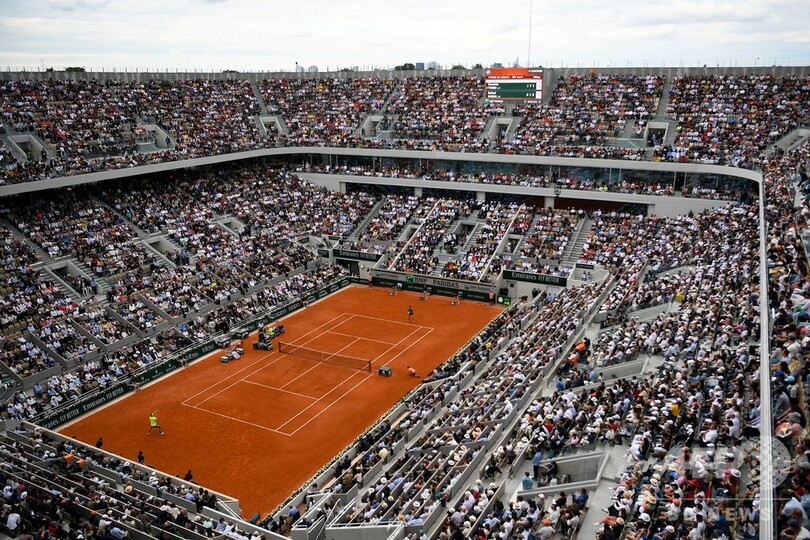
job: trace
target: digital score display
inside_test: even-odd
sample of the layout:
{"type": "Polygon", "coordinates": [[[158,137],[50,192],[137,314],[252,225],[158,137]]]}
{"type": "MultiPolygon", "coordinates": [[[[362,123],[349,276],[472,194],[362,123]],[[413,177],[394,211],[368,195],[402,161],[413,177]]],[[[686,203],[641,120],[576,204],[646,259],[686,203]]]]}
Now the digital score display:
{"type": "Polygon", "coordinates": [[[485,83],[486,93],[485,98],[490,101],[520,100],[537,101],[542,99],[543,93],[543,68],[490,68],[485,71],[485,83]]]}

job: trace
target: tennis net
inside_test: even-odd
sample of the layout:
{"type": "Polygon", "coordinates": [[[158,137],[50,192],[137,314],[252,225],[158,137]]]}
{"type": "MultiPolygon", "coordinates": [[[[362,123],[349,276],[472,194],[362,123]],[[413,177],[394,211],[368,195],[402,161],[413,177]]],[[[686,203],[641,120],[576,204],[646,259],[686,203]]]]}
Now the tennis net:
{"type": "Polygon", "coordinates": [[[290,344],[279,340],[278,345],[278,352],[309,359],[329,364],[337,365],[370,372],[372,371],[371,361],[365,359],[307,348],[302,346],[290,344]]]}

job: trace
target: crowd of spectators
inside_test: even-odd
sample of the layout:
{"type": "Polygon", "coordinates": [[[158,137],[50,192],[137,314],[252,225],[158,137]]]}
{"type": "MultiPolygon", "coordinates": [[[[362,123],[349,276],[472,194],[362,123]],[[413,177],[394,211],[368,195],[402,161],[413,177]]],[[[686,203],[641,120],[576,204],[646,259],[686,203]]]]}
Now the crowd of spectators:
{"type": "Polygon", "coordinates": [[[385,111],[392,120],[393,139],[435,140],[446,150],[481,152],[488,150],[488,141],[483,139],[482,131],[489,117],[504,112],[501,106],[484,104],[484,81],[481,77],[466,76],[442,78],[406,78],[393,92],[390,102],[385,111]]]}
{"type": "Polygon", "coordinates": [[[450,259],[445,265],[441,272],[442,276],[457,279],[464,279],[474,281],[482,281],[487,274],[498,275],[501,269],[501,260],[496,253],[505,237],[511,230],[512,223],[517,217],[523,206],[516,203],[506,204],[495,202],[488,202],[481,205],[477,210],[476,219],[478,223],[463,253],[450,259]]]}
{"type": "MultiPolygon", "coordinates": [[[[574,500],[549,505],[538,499],[508,506],[498,500],[491,514],[484,514],[498,488],[473,481],[463,492],[455,488],[497,423],[520,417],[516,430],[494,450],[484,471],[497,483],[500,463],[515,464],[519,455],[538,454],[548,459],[598,442],[628,443],[628,467],[602,522],[601,538],[731,537],[732,531],[756,538],[759,476],[757,460],[738,451],[748,437],[757,435],[760,404],[758,343],[759,249],[768,249],[770,308],[774,311],[772,371],[778,436],[792,457],[778,503],[779,533],[790,537],[806,528],[807,412],[802,399],[808,377],[805,363],[808,265],[801,241],[808,210],[794,208],[796,183],[807,189],[806,149],[764,162],[766,172],[768,244],[760,247],[754,233],[760,226],[756,207],[744,202],[694,215],[664,218],[598,212],[581,260],[607,266],[611,278],[569,288],[514,309],[459,356],[445,379],[410,396],[403,418],[363,437],[357,463],[340,468],[334,490],[361,484],[361,499],[343,516],[347,523],[373,523],[397,520],[416,527],[439,512],[447,514],[441,530],[446,537],[544,537],[543,529],[565,533],[576,526],[574,500]],[[602,310],[624,312],[629,316],[595,343],[566,352],[579,338],[586,316],[602,310]],[[662,357],[662,370],[641,377],[605,382],[597,370],[642,356],[662,357]],[[555,393],[518,408],[515,403],[536,390],[536,382],[555,362],[563,366],[555,393]],[[679,298],[679,306],[643,323],[631,314],[648,302],[679,298]],[[408,443],[412,453],[390,459],[390,449],[404,430],[421,425],[425,431],[408,443]],[[379,460],[384,461],[383,478],[365,478],[363,472],[379,460]],[[667,268],[681,269],[677,277],[654,274],[667,268]]],[[[154,298],[185,318],[175,329],[84,362],[79,370],[52,376],[29,392],[18,392],[5,405],[7,417],[27,418],[157,361],[190,339],[201,339],[299,295],[340,274],[333,266],[283,277],[248,295],[222,258],[194,270],[150,270],[146,283],[143,265],[112,265],[124,277],[113,288],[114,307],[59,308],[64,297],[31,268],[33,252],[4,230],[6,296],[21,288],[24,296],[3,303],[3,316],[23,323],[13,343],[4,337],[4,360],[33,362],[35,371],[49,366],[33,336],[76,359],[94,352],[66,328],[78,322],[105,345],[127,336],[129,327],[111,314],[117,309],[130,310],[134,292],[150,298],[141,288],[169,281],[170,297],[154,298]],[[203,295],[223,301],[215,313],[195,314],[203,295]],[[211,295],[203,287],[222,271],[228,282],[211,295]],[[37,315],[13,310],[20,298],[34,299],[37,315]],[[50,305],[50,317],[42,317],[41,303],[50,305]],[[77,311],[70,323],[63,318],[77,311]]],[[[97,246],[133,241],[134,231],[117,215],[119,210],[137,225],[145,199],[163,216],[203,210],[208,203],[250,226],[243,236],[248,242],[262,225],[239,211],[236,196],[245,185],[264,185],[267,202],[255,206],[268,227],[287,222],[287,233],[344,234],[351,233],[374,202],[369,196],[330,194],[285,174],[238,178],[194,202],[164,205],[165,191],[130,200],[128,192],[104,196],[116,212],[89,200],[48,201],[37,204],[39,214],[12,207],[5,212],[22,231],[55,256],[69,253],[100,257],[97,246]],[[315,206],[306,206],[310,195],[329,213],[313,226],[315,206]],[[300,206],[307,219],[289,221],[293,208],[300,206]],[[284,211],[269,210],[273,199],[284,211]]],[[[391,265],[431,273],[433,250],[446,239],[448,225],[482,207],[466,201],[425,200],[411,212],[418,229],[391,265]]],[[[6,441],[3,450],[11,465],[3,470],[7,478],[33,465],[18,455],[36,450],[6,441]]],[[[28,501],[12,500],[6,516],[37,501],[28,501]]],[[[175,231],[167,221],[145,226],[160,231],[175,231]]],[[[80,498],[74,510],[90,509],[91,502],[80,498]]],[[[53,503],[51,490],[33,491],[53,503]]],[[[499,235],[514,232],[498,220],[499,235]]],[[[213,213],[206,213],[197,224],[210,223],[213,213]]],[[[23,478],[12,477],[13,492],[23,478]]]]}
{"type": "MultiPolygon", "coordinates": [[[[535,210],[535,215],[531,226],[527,232],[525,240],[520,246],[520,256],[527,259],[535,259],[537,264],[541,260],[559,260],[564,252],[579,219],[579,213],[570,211],[545,208],[535,210]]],[[[521,269],[526,270],[537,267],[530,263],[527,265],[523,265],[521,269]]]]}
{"type": "Polygon", "coordinates": [[[760,163],[768,146],[806,120],[810,103],[810,78],[793,76],[778,78],[769,75],[742,75],[680,76],[673,79],[666,114],[678,121],[677,136],[671,145],[657,145],[654,151],[655,158],[660,160],[719,164],[744,167],[750,167],[760,163]]]}
{"type": "Polygon", "coordinates": [[[107,538],[119,540],[141,534],[157,537],[182,536],[204,538],[229,533],[234,539],[249,537],[231,521],[203,518],[203,508],[216,508],[218,497],[190,480],[182,480],[161,474],[145,465],[113,456],[99,449],[85,446],[26,425],[1,439],[0,448],[5,464],[2,471],[3,493],[2,521],[5,535],[23,538],[107,538]]]}
{"type": "MultiPolygon", "coordinates": [[[[0,149],[0,183],[12,183],[240,151],[275,145],[488,152],[490,143],[482,131],[490,117],[503,115],[503,107],[485,102],[482,76],[406,78],[402,81],[372,77],[341,79],[269,79],[259,82],[255,90],[248,80],[155,80],[127,82],[115,79],[42,80],[8,80],[0,85],[1,122],[16,133],[37,135],[46,145],[44,153],[19,162],[7,148],[0,149]],[[267,127],[268,135],[260,135],[259,124],[263,107],[281,119],[290,133],[283,135],[267,127]],[[392,137],[382,138],[360,126],[371,113],[384,117],[377,130],[392,137]]],[[[809,103],[806,77],[719,76],[680,76],[673,79],[666,113],[678,122],[676,142],[665,147],[662,140],[654,140],[653,159],[673,161],[691,161],[747,166],[757,163],[765,147],[805,120],[809,103]]],[[[549,103],[517,106],[512,113],[521,120],[513,137],[496,143],[495,152],[609,159],[647,160],[646,148],[618,147],[613,139],[623,136],[638,137],[657,110],[664,80],[660,77],[593,74],[559,77],[549,103]]]]}
{"type": "Polygon", "coordinates": [[[646,122],[654,117],[663,88],[663,78],[651,75],[645,76],[598,75],[594,73],[589,76],[574,75],[568,78],[561,77],[557,82],[550,103],[546,105],[533,103],[513,110],[513,115],[521,117],[520,124],[510,140],[501,141],[497,149],[501,153],[640,160],[645,159],[643,149],[623,148],[608,144],[608,138],[621,137],[628,121],[633,123],[632,134],[637,135],[642,131],[646,122]]]}
{"type": "Polygon", "coordinates": [[[362,242],[382,242],[395,241],[403,231],[406,225],[411,219],[420,202],[416,196],[402,196],[390,195],[385,197],[382,207],[376,212],[358,239],[362,242]]]}
{"type": "Polygon", "coordinates": [[[40,198],[32,205],[14,205],[0,210],[13,224],[52,258],[73,255],[88,267],[96,278],[112,275],[150,265],[154,259],[134,241],[138,236],[122,217],[108,207],[79,192],[61,192],[40,198]]]}
{"type": "Polygon", "coordinates": [[[396,82],[390,79],[379,79],[372,76],[352,79],[266,79],[261,82],[261,91],[269,112],[282,118],[289,133],[279,137],[278,144],[297,146],[348,146],[365,134],[361,132],[361,123],[366,115],[381,111],[396,82]]]}

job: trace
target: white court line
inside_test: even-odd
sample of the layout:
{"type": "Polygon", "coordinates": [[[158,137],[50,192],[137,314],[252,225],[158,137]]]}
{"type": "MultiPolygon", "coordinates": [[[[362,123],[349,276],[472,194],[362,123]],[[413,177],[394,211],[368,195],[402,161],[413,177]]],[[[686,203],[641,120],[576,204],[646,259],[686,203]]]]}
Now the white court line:
{"type": "Polygon", "coordinates": [[[233,421],[238,422],[249,425],[253,427],[261,429],[282,435],[287,436],[291,436],[291,434],[254,423],[249,421],[226,415],[200,407],[192,405],[185,405],[187,406],[204,412],[222,417],[233,421]]]}
{"type": "MultiPolygon", "coordinates": [[[[181,404],[186,406],[187,402],[201,394],[206,392],[217,386],[222,382],[227,380],[254,366],[272,354],[279,354],[275,351],[272,351],[258,360],[213,384],[201,391],[183,401],[181,404]]],[[[265,365],[227,386],[218,392],[208,397],[197,404],[198,406],[215,397],[244,380],[251,375],[256,374],[269,364],[265,364],[265,365]]],[[[305,336],[326,325],[345,315],[345,313],[339,315],[303,335],[305,336]]],[[[316,337],[306,342],[313,341],[316,337]]]]}
{"type": "MultiPolygon", "coordinates": [[[[288,343],[295,344],[303,338],[314,332],[319,329],[347,315],[349,315],[348,319],[339,322],[331,328],[335,328],[357,316],[351,313],[344,312],[336,316],[332,319],[322,324],[308,332],[304,334],[300,337],[293,341],[288,343]]],[[[305,344],[310,342],[320,337],[325,333],[332,331],[329,329],[322,332],[317,336],[305,341],[305,344]]]]}
{"type": "Polygon", "coordinates": [[[242,382],[249,384],[251,384],[265,388],[274,390],[309,399],[316,400],[321,399],[315,397],[299,393],[286,390],[272,386],[259,383],[245,379],[242,382]]]}
{"type": "MultiPolygon", "coordinates": [[[[394,343],[381,340],[373,339],[372,338],[360,337],[359,339],[366,341],[374,342],[389,345],[394,345],[394,343]]],[[[332,330],[328,330],[326,333],[332,334],[349,337],[357,338],[358,336],[351,334],[347,334],[339,332],[332,330]]]]}
{"type": "Polygon", "coordinates": [[[423,328],[427,328],[433,331],[433,327],[424,326],[408,322],[402,322],[394,320],[375,317],[364,315],[353,315],[357,317],[360,317],[391,323],[410,326],[417,326],[423,328]]]}
{"type": "MultiPolygon", "coordinates": [[[[415,330],[394,345],[379,355],[373,360],[371,362],[372,364],[391,351],[395,346],[400,344],[413,335],[417,330],[415,330]]],[[[308,410],[310,408],[320,402],[320,398],[319,400],[315,402],[303,409],[297,414],[291,418],[286,422],[277,427],[280,429],[308,410]]],[[[339,383],[328,392],[321,397],[321,399],[327,396],[334,390],[352,378],[355,375],[351,375],[339,383]]],[[[360,381],[358,385],[369,378],[372,375],[370,374],[360,381]]],[[[417,342],[423,338],[419,338],[415,342],[408,346],[405,350],[413,346],[413,344],[417,342]]],[[[346,394],[344,394],[338,398],[338,400],[342,398],[346,394]]],[[[316,418],[320,413],[318,413],[312,418],[316,418]]],[[[430,333],[424,335],[424,337],[430,333]]],[[[395,357],[390,360],[392,360],[397,357],[395,357]]],[[[356,384],[352,389],[356,387],[356,384]]]]}
{"type": "MultiPolygon", "coordinates": [[[[219,384],[254,366],[266,358],[278,352],[274,350],[256,361],[221,380],[182,402],[181,404],[195,409],[285,436],[291,436],[317,418],[326,410],[343,398],[372,376],[368,375],[341,395],[335,400],[291,433],[279,430],[331,393],[331,391],[318,398],[297,393],[278,388],[250,381],[246,378],[255,374],[280,359],[280,355],[270,363],[263,366],[205,399],[197,405],[191,405],[186,402],[215,387],[219,384]],[[222,414],[199,406],[242,381],[306,398],[316,400],[276,429],[271,428],[241,419],[222,414]]],[[[436,328],[374,317],[345,312],[307,332],[293,342],[294,345],[304,337],[309,335],[346,315],[350,315],[348,319],[343,320],[333,327],[336,328],[355,317],[360,317],[414,327],[417,328],[402,339],[394,344],[371,361],[372,365],[392,349],[415,334],[420,329],[428,329],[427,333],[418,338],[399,353],[388,360],[388,362],[392,361],[408,350],[435,330],[436,328]]],[[[327,330],[303,342],[306,344],[311,342],[332,330],[327,330]]],[[[336,388],[350,380],[355,374],[351,374],[335,387],[336,388]]],[[[342,350],[361,339],[369,339],[350,335],[356,340],[340,350],[342,350]]],[[[314,369],[319,364],[306,371],[314,369]]],[[[304,374],[302,372],[296,379],[304,374]]],[[[284,386],[293,382],[289,381],[284,386]]]]}
{"type": "MultiPolygon", "coordinates": [[[[341,395],[334,401],[326,406],[326,407],[289,434],[294,436],[296,433],[322,414],[336,403],[374,375],[370,374],[364,378],[341,395]]],[[[430,334],[435,328],[423,327],[420,328],[429,328],[428,332],[418,338],[399,353],[392,357],[388,362],[389,363],[394,360],[430,334]]],[[[285,425],[286,423],[279,426],[279,429],[285,425]]],[[[313,403],[310,407],[315,404],[313,403]]]]}
{"type": "MultiPolygon", "coordinates": [[[[281,388],[282,389],[289,385],[308,373],[321,365],[323,363],[317,363],[310,368],[300,374],[283,385],[281,388]]],[[[335,355],[339,355],[341,351],[358,342],[362,338],[356,338],[355,340],[340,349],[336,352],[330,354],[335,355]]]]}
{"type": "MultiPolygon", "coordinates": [[[[275,350],[264,355],[255,361],[249,364],[229,375],[221,379],[197,393],[185,399],[181,404],[185,405],[196,397],[206,392],[224,382],[247,370],[271,356],[278,353],[275,350]]],[[[261,368],[251,373],[251,375],[256,373],[264,368],[261,368]]],[[[274,362],[278,359],[271,361],[274,362]]]]}
{"type": "MultiPolygon", "coordinates": [[[[208,397],[196,405],[197,406],[187,405],[196,409],[220,416],[226,418],[232,418],[233,420],[242,422],[251,425],[257,426],[270,431],[290,436],[290,435],[285,432],[270,428],[265,427],[246,421],[215,412],[205,408],[201,407],[205,402],[217,396],[235,386],[241,382],[246,382],[266,387],[267,388],[281,391],[315,400],[314,403],[317,403],[323,396],[320,398],[316,398],[293,392],[284,390],[284,387],[320,365],[321,364],[317,364],[303,372],[280,388],[272,387],[247,380],[248,377],[257,373],[262,370],[264,366],[231,384],[227,386],[218,392],[208,397]]],[[[337,316],[303,335],[302,337],[310,334],[316,330],[333,322],[348,313],[344,313],[337,316]]],[[[306,341],[305,343],[311,342],[329,332],[327,329],[326,331],[319,334],[306,341]]],[[[347,345],[342,350],[351,345],[357,342],[361,338],[356,338],[353,342],[347,345]]],[[[355,316],[349,313],[350,317],[346,320],[350,320],[355,316]]],[[[338,325],[342,324],[346,321],[342,321],[338,325]]],[[[287,423],[281,425],[280,428],[287,423]]],[[[254,362],[251,366],[256,364],[254,362]]],[[[213,384],[209,389],[213,387],[213,384]]]]}

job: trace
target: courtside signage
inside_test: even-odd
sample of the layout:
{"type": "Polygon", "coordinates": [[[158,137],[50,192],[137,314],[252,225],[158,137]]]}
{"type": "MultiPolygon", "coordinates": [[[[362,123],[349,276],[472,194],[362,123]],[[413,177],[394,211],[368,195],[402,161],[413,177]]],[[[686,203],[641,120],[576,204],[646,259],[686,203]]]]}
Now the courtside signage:
{"type": "Polygon", "coordinates": [[[504,279],[508,280],[544,284],[563,287],[567,287],[567,277],[557,276],[527,272],[504,270],[503,275],[504,279]]]}
{"type": "Polygon", "coordinates": [[[125,383],[121,383],[112,386],[101,393],[94,393],[78,401],[68,408],[60,410],[58,409],[50,414],[46,414],[35,422],[46,429],[51,429],[73,419],[77,418],[83,414],[104,404],[126,393],[129,386],[125,383]]]}
{"type": "Polygon", "coordinates": [[[378,286],[389,287],[399,284],[404,290],[415,291],[422,291],[426,289],[432,294],[439,294],[447,296],[452,296],[457,293],[463,298],[488,301],[490,292],[494,290],[492,285],[436,277],[416,274],[382,270],[374,270],[371,272],[373,283],[378,286]]]}
{"type": "Polygon", "coordinates": [[[339,249],[335,248],[332,251],[335,258],[376,262],[382,257],[383,254],[339,249]]]}

